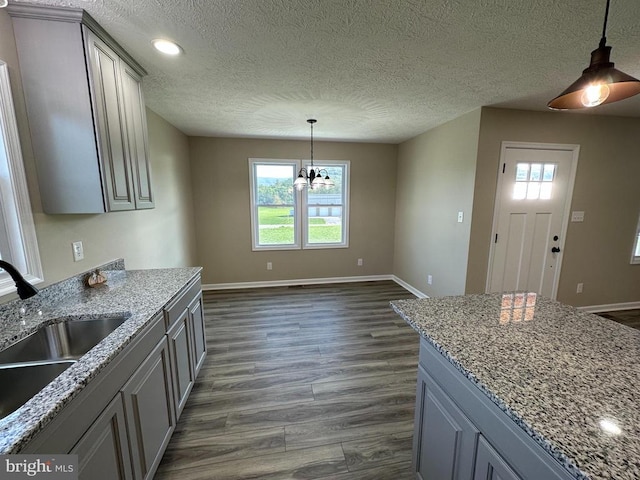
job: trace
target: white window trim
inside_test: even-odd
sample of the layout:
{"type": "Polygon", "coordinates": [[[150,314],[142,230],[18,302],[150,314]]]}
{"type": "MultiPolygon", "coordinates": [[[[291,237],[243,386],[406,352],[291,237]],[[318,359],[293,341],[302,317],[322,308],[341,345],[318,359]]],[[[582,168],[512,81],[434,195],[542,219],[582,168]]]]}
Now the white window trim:
{"type": "MultiPolygon", "coordinates": [[[[4,147],[0,154],[0,192],[2,207],[2,215],[5,220],[5,227],[9,237],[9,246],[11,254],[11,262],[30,284],[37,284],[43,282],[43,275],[32,212],[31,208],[18,132],[7,64],[0,59],[0,126],[4,147]]],[[[5,271],[0,276],[0,296],[16,291],[15,284],[5,271]]]]}
{"type": "Polygon", "coordinates": [[[639,219],[633,244],[631,255],[631,264],[640,264],[640,256],[636,256],[635,253],[640,242],[640,217],[639,219]]]}
{"type": "MultiPolygon", "coordinates": [[[[253,158],[249,158],[250,182],[250,202],[251,216],[252,248],[253,251],[276,250],[299,250],[301,247],[300,238],[299,213],[297,210],[299,207],[299,202],[296,203],[294,198],[294,243],[290,245],[259,245],[259,229],[257,228],[258,222],[257,212],[258,206],[256,202],[256,193],[255,189],[256,185],[255,178],[256,166],[267,164],[290,165],[294,166],[294,175],[296,175],[300,167],[300,160],[286,160],[253,158]]],[[[293,186],[294,177],[292,177],[291,181],[293,186]]],[[[294,189],[294,196],[296,193],[294,189]]]]}
{"type": "MultiPolygon", "coordinates": [[[[347,180],[343,186],[342,224],[342,242],[338,243],[330,243],[324,244],[308,242],[308,224],[309,218],[308,213],[302,216],[303,244],[305,249],[320,249],[349,248],[349,209],[350,161],[346,160],[316,160],[315,165],[322,167],[335,165],[344,166],[344,176],[347,180]]],[[[308,212],[308,200],[307,189],[300,192],[301,198],[301,205],[304,212],[308,212]]],[[[304,161],[303,166],[308,169],[310,166],[310,161],[304,161]]]]}
{"type": "Polygon", "coordinates": [[[308,209],[306,190],[299,192],[294,189],[294,245],[259,245],[257,222],[256,185],[255,179],[256,165],[270,164],[289,165],[294,165],[294,176],[291,180],[292,184],[300,168],[309,166],[310,160],[248,158],[250,178],[250,199],[251,233],[252,239],[252,251],[295,250],[311,250],[341,248],[349,248],[349,212],[350,160],[314,160],[314,164],[321,167],[335,165],[344,166],[344,175],[347,180],[344,184],[343,194],[342,225],[343,241],[339,243],[317,244],[319,243],[308,244],[308,214],[304,214],[308,209]]]}

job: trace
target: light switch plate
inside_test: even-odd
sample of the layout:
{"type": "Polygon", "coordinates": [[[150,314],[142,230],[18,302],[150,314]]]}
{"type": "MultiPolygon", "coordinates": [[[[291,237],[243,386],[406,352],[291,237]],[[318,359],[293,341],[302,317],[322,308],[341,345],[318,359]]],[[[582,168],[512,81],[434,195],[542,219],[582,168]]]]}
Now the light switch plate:
{"type": "Polygon", "coordinates": [[[583,211],[573,211],[571,215],[571,222],[583,222],[584,220],[584,216],[585,212],[583,211]]]}

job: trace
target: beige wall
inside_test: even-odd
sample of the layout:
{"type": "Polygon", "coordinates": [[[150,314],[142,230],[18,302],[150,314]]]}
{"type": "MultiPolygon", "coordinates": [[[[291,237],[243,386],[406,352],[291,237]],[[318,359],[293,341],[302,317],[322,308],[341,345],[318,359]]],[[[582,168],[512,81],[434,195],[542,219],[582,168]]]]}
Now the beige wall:
{"type": "Polygon", "coordinates": [[[394,274],[401,279],[429,296],[464,294],[474,184],[480,115],[480,109],[429,131],[400,145],[398,155],[398,182],[396,198],[396,210],[394,262],[394,274]],[[465,214],[463,223],[457,223],[457,215],[460,210],[465,214]],[[427,275],[433,275],[433,285],[427,285],[427,275]]]}
{"type": "Polygon", "coordinates": [[[585,212],[584,223],[569,223],[563,258],[558,294],[558,300],[576,306],[598,305],[639,301],[640,297],[640,265],[630,265],[631,251],[640,208],[640,189],[637,184],[640,177],[640,119],[552,112],[534,112],[488,108],[483,108],[480,133],[468,270],[466,289],[467,293],[484,292],[488,263],[493,211],[501,141],[580,144],[580,153],[571,209],[585,212]],[[584,282],[584,293],[576,294],[576,284],[584,282]]]}
{"type": "Polygon", "coordinates": [[[156,197],[156,208],[148,211],[120,212],[98,215],[47,215],[42,212],[21,84],[17,57],[10,18],[5,11],[0,10],[0,58],[8,63],[27,177],[45,280],[45,285],[61,280],[105,262],[118,258],[124,258],[128,269],[187,266],[196,264],[194,230],[187,137],[156,114],[147,109],[153,187],[156,197]],[[71,243],[78,240],[83,241],[85,256],[83,261],[73,263],[71,243]]]}
{"type": "Polygon", "coordinates": [[[198,252],[198,259],[204,269],[202,282],[209,284],[392,274],[392,268],[396,173],[396,145],[325,142],[315,142],[314,155],[316,159],[335,160],[347,160],[351,161],[349,249],[275,251],[252,252],[251,237],[248,158],[299,159],[309,158],[309,141],[292,141],[191,137],[189,141],[193,183],[198,252]],[[272,262],[274,270],[266,271],[266,262],[272,262]],[[357,267],[357,258],[364,258],[364,266],[357,267]]]}

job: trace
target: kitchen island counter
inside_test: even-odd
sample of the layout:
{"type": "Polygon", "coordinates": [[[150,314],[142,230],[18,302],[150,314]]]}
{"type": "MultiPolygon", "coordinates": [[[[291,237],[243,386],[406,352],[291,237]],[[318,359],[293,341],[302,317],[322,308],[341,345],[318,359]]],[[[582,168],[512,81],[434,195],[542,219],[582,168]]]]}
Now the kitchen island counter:
{"type": "Polygon", "coordinates": [[[576,479],[640,479],[640,387],[640,332],[614,322],[530,293],[507,293],[393,301],[392,306],[422,337],[429,344],[571,474],[576,479]]]}

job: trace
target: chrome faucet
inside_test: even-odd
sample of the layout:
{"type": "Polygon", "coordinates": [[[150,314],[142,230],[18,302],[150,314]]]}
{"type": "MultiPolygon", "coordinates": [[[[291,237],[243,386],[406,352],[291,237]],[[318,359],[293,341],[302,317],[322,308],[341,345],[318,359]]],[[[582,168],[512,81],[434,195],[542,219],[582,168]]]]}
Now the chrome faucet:
{"type": "Polygon", "coordinates": [[[26,281],[17,269],[12,265],[6,261],[0,260],[0,268],[4,269],[11,277],[14,281],[16,286],[18,295],[22,299],[26,299],[32,297],[38,293],[38,289],[26,281]]]}

